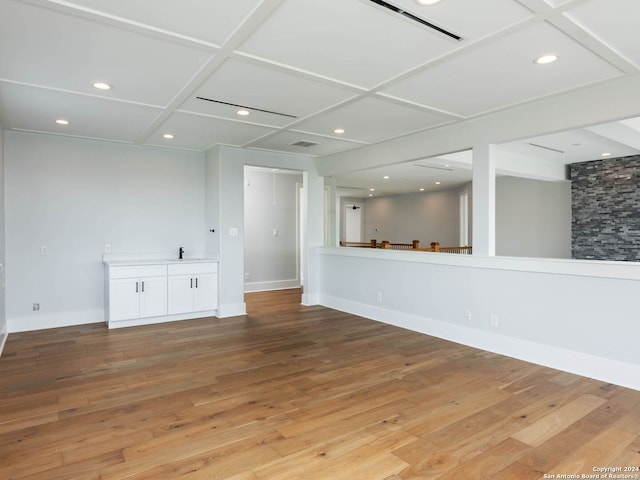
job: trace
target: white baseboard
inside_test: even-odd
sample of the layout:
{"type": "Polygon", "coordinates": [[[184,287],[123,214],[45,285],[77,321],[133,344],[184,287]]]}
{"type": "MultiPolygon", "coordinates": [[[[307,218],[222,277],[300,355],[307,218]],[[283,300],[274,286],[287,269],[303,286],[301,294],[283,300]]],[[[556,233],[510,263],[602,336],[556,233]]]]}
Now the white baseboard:
{"type": "Polygon", "coordinates": [[[6,322],[5,322],[0,330],[0,356],[1,356],[8,337],[8,330],[6,322]]]}
{"type": "Polygon", "coordinates": [[[150,317],[126,320],[112,321],[108,322],[108,329],[115,329],[127,327],[147,325],[164,323],[176,321],[210,317],[215,317],[217,312],[215,309],[210,311],[191,312],[182,314],[176,314],[154,317],[150,317]]]}
{"type": "Polygon", "coordinates": [[[265,282],[248,282],[244,284],[244,292],[254,292],[263,291],[278,290],[294,288],[300,288],[300,279],[292,279],[290,280],[269,281],[265,282]]]}
{"type": "Polygon", "coordinates": [[[628,363],[584,353],[497,334],[450,323],[381,308],[332,296],[321,296],[319,303],[324,306],[432,336],[544,366],[591,378],[640,391],[640,365],[628,363]]]}
{"type": "Polygon", "coordinates": [[[303,293],[301,297],[301,304],[305,306],[310,306],[319,305],[321,304],[320,300],[320,296],[316,294],[307,294],[303,293]]]}
{"type": "Polygon", "coordinates": [[[7,318],[7,329],[9,333],[21,332],[63,327],[104,322],[104,310],[100,309],[90,310],[76,311],[48,314],[41,311],[31,315],[21,317],[7,318]]]}
{"type": "Polygon", "coordinates": [[[243,303],[229,304],[223,304],[219,305],[218,310],[218,318],[224,318],[238,316],[246,315],[246,303],[242,302],[243,303]]]}

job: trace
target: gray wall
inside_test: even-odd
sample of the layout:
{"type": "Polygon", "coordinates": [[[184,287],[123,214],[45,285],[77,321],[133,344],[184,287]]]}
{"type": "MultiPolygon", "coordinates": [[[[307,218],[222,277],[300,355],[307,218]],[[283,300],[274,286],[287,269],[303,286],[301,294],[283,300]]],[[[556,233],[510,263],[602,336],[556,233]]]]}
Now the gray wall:
{"type": "Polygon", "coordinates": [[[303,182],[302,174],[274,172],[245,166],[245,257],[245,291],[253,291],[295,287],[300,286],[299,263],[298,188],[303,182]]]}
{"type": "Polygon", "coordinates": [[[385,240],[398,243],[408,243],[414,240],[419,240],[421,246],[429,246],[431,242],[438,241],[443,246],[454,246],[459,244],[459,189],[434,192],[416,193],[375,198],[364,199],[364,231],[365,241],[374,238],[379,241],[385,240]]]}
{"type": "Polygon", "coordinates": [[[620,261],[640,261],[640,190],[638,186],[640,182],[640,155],[619,158],[605,159],[571,164],[572,196],[572,218],[573,258],[580,259],[615,260],[620,261]]]}
{"type": "Polygon", "coordinates": [[[506,176],[496,177],[496,255],[507,256],[558,258],[571,258],[571,187],[569,182],[551,182],[506,176]]]}
{"type": "Polygon", "coordinates": [[[102,255],[106,244],[111,244],[113,253],[159,253],[177,256],[178,246],[184,246],[187,256],[203,252],[205,237],[204,212],[204,155],[196,153],[16,132],[5,132],[6,218],[6,249],[8,253],[6,269],[6,307],[9,331],[103,321],[104,296],[102,255]],[[40,303],[40,312],[32,311],[32,303],[40,303]],[[41,246],[47,246],[49,255],[41,256],[41,246]]]}

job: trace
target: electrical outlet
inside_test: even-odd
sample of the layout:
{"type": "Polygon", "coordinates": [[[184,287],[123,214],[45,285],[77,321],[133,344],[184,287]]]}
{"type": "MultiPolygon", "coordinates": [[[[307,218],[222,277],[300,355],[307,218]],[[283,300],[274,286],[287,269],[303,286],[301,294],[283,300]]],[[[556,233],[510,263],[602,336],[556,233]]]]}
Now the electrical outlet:
{"type": "Polygon", "coordinates": [[[111,245],[112,244],[105,244],[104,249],[104,253],[108,253],[107,254],[112,252],[111,245]]]}
{"type": "Polygon", "coordinates": [[[472,317],[472,314],[470,310],[465,310],[464,316],[466,321],[471,321],[472,317]]]}
{"type": "Polygon", "coordinates": [[[40,252],[41,256],[47,256],[48,254],[48,247],[44,245],[42,247],[41,245],[40,252]]]}
{"type": "Polygon", "coordinates": [[[246,272],[244,276],[245,281],[249,281],[250,279],[250,273],[248,272],[246,272]]]}
{"type": "Polygon", "coordinates": [[[376,297],[376,298],[378,302],[382,302],[382,294],[381,292],[377,292],[376,297]]]}
{"type": "Polygon", "coordinates": [[[40,309],[40,307],[39,303],[34,303],[32,308],[34,312],[35,311],[39,311],[40,309]]]}
{"type": "Polygon", "coordinates": [[[492,314],[491,316],[490,314],[490,320],[491,326],[496,327],[500,326],[499,325],[499,320],[497,315],[492,314]]]}

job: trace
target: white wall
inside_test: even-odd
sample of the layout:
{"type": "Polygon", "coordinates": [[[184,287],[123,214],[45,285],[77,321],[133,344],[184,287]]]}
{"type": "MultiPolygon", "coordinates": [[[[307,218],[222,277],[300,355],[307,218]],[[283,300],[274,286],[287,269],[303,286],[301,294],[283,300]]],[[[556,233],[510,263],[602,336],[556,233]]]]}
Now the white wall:
{"type": "Polygon", "coordinates": [[[6,316],[5,281],[5,194],[5,190],[4,145],[4,136],[0,124],[0,354],[1,354],[8,335],[6,316]]]}
{"type": "Polygon", "coordinates": [[[302,173],[285,173],[252,167],[245,167],[244,174],[244,224],[245,230],[244,253],[245,291],[256,291],[300,287],[299,267],[299,235],[298,190],[303,181],[302,173]]]}
{"type": "Polygon", "coordinates": [[[571,186],[569,181],[550,182],[505,176],[496,178],[496,255],[511,256],[558,258],[571,258],[571,186]]]}
{"type": "Polygon", "coordinates": [[[111,244],[113,253],[164,253],[173,257],[181,245],[189,256],[205,251],[204,196],[204,156],[196,153],[16,132],[5,132],[6,201],[6,237],[7,261],[6,269],[7,313],[9,331],[16,331],[103,321],[104,300],[102,255],[106,244],[111,244]],[[40,312],[32,311],[32,303],[40,303],[40,312]],[[48,255],[41,256],[41,246],[47,246],[48,255]]]}
{"type": "Polygon", "coordinates": [[[364,249],[320,248],[314,254],[322,266],[319,299],[321,304],[431,335],[640,390],[640,357],[637,346],[640,328],[637,318],[637,292],[640,288],[640,265],[618,265],[613,262],[576,262],[569,260],[555,260],[478,257],[417,252],[400,252],[364,249]],[[491,326],[490,315],[498,316],[498,327],[491,326]],[[467,309],[471,314],[471,321],[464,319],[467,309]],[[379,292],[383,301],[376,301],[379,292]]]}

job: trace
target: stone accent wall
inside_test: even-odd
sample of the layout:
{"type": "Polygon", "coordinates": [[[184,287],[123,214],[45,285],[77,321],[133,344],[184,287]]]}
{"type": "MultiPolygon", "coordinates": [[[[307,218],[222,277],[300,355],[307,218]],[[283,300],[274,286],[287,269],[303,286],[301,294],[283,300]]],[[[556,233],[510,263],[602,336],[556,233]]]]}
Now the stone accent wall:
{"type": "Polygon", "coordinates": [[[640,155],[590,161],[571,164],[570,171],[572,198],[572,257],[578,259],[587,259],[629,261],[640,261],[640,155]]]}

